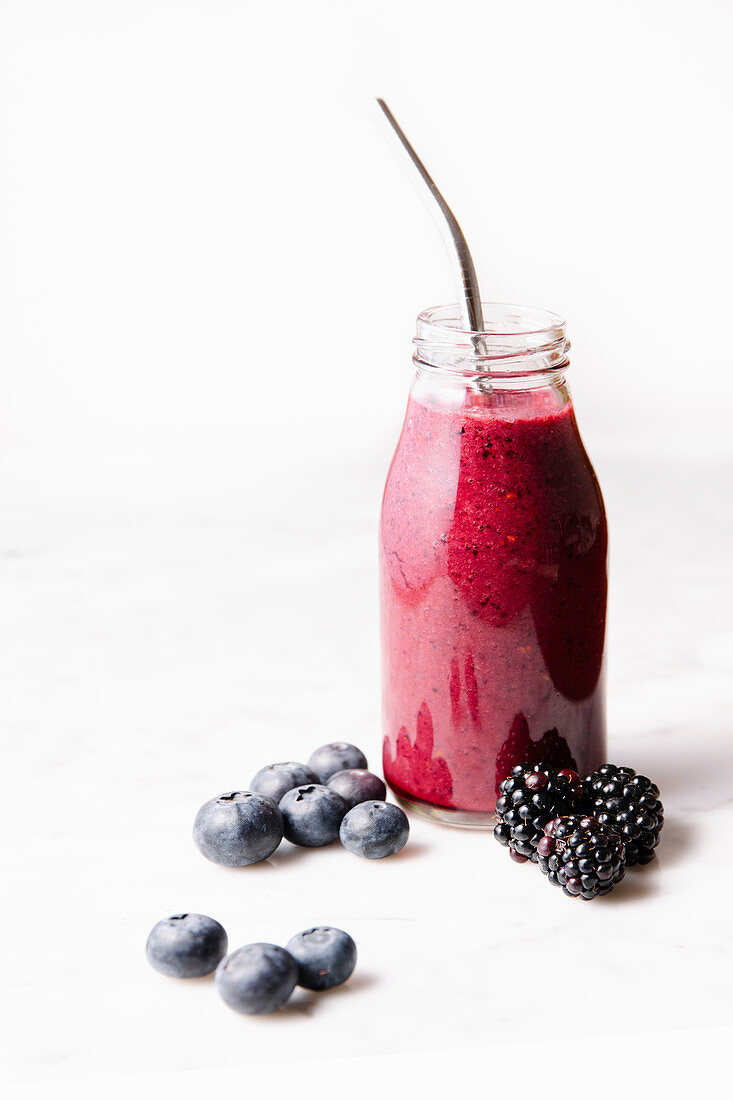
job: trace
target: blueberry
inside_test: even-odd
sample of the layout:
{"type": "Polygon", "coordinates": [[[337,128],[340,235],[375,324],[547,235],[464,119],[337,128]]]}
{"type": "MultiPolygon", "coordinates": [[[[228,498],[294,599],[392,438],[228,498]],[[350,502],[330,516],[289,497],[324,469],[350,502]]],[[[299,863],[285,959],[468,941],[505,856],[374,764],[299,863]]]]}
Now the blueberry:
{"type": "Polygon", "coordinates": [[[201,914],[183,913],[159,921],[150,932],[146,945],[146,957],[155,969],[168,976],[183,978],[196,978],[211,973],[217,966],[226,953],[228,944],[227,934],[222,926],[214,919],[201,914]]]}
{"type": "Polygon", "coordinates": [[[327,786],[341,795],[349,809],[362,802],[369,800],[382,800],[386,798],[386,788],[384,783],[379,777],[364,769],[356,768],[339,771],[333,774],[327,782],[327,786]]]}
{"type": "Polygon", "coordinates": [[[321,783],[326,783],[333,774],[339,771],[347,769],[364,769],[368,767],[367,760],[363,753],[355,746],[345,742],[335,742],[323,746],[315,751],[309,759],[308,764],[316,774],[321,783]]]}
{"type": "Polygon", "coordinates": [[[294,844],[306,847],[315,847],[327,845],[338,837],[340,824],[347,810],[346,804],[339,794],[325,786],[317,784],[311,784],[294,788],[285,794],[280,802],[285,837],[294,844]]]}
{"type": "Polygon", "coordinates": [[[284,794],[295,787],[306,784],[320,782],[318,777],[308,766],[295,762],[286,762],[273,764],[261,769],[252,780],[250,784],[251,790],[264,795],[279,803],[284,794]]]}
{"type": "Polygon", "coordinates": [[[345,982],[354,970],[357,955],[356,946],[350,935],[340,929],[324,926],[320,926],[304,931],[294,936],[287,944],[287,949],[298,964],[298,984],[307,989],[319,991],[327,990],[345,982]]]}
{"type": "Polygon", "coordinates": [[[397,853],[404,847],[409,835],[409,822],[401,807],[384,801],[371,800],[357,805],[345,815],[340,828],[340,839],[345,848],[354,853],[369,859],[380,859],[397,853]]]}
{"type": "Polygon", "coordinates": [[[224,1000],[234,1010],[246,1014],[265,1014],[275,1011],[285,1003],[295,987],[298,976],[298,967],[294,958],[282,947],[267,943],[254,943],[234,951],[221,961],[217,969],[215,979],[217,989],[224,1000]]]}
{"type": "Polygon", "coordinates": [[[281,813],[273,800],[263,795],[246,791],[233,791],[210,800],[199,809],[195,819],[193,833],[195,842],[203,854],[211,861],[226,866],[247,866],[268,858],[278,846],[283,836],[283,823],[281,813]]]}

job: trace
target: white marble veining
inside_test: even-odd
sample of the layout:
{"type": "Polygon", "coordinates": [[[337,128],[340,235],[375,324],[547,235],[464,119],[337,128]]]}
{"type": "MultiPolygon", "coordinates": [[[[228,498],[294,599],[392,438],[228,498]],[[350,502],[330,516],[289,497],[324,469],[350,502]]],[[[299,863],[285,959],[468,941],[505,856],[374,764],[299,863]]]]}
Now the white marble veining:
{"type": "Polygon", "coordinates": [[[610,757],[652,775],[661,787],[667,818],[657,863],[631,874],[609,899],[590,905],[572,902],[548,886],[535,869],[515,866],[485,832],[449,829],[414,819],[410,844],[398,858],[370,864],[334,847],[308,853],[285,844],[267,863],[240,871],[217,868],[198,855],[189,836],[197,805],[221,790],[245,784],[261,765],[301,757],[336,736],[355,741],[379,764],[379,724],[375,527],[383,470],[382,457],[297,471],[268,470],[254,486],[231,458],[28,455],[5,456],[0,477],[0,649],[3,735],[2,812],[6,852],[0,894],[13,934],[3,936],[3,983],[14,1008],[7,1062],[13,1078],[45,1081],[304,1061],[361,1055],[445,1051],[515,1043],[532,1031],[549,1043],[574,1030],[586,1036],[732,1025],[730,838],[733,834],[733,781],[730,466],[608,458],[596,461],[608,504],[612,542],[609,671],[610,757]],[[346,927],[358,942],[359,966],[351,982],[327,996],[298,992],[288,1007],[270,1018],[241,1018],[222,1005],[209,978],[181,983],[158,976],[144,961],[146,932],[159,917],[182,908],[210,913],[226,925],[232,947],[261,938],[283,943],[299,929],[321,921],[346,927]]]}

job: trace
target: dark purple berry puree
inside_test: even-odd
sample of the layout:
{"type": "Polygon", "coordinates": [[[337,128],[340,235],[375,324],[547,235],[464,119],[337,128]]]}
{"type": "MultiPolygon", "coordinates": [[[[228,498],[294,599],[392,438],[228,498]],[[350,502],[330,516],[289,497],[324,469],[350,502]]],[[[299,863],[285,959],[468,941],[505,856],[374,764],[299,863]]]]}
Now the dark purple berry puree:
{"type": "Polygon", "coordinates": [[[515,764],[544,762],[555,768],[571,767],[586,775],[606,759],[602,664],[605,628],[607,531],[601,492],[579,435],[572,405],[548,389],[470,394],[465,403],[451,409],[410,399],[405,424],[387,481],[382,510],[380,547],[383,645],[384,773],[395,791],[436,806],[481,812],[493,811],[499,785],[515,764]]]}

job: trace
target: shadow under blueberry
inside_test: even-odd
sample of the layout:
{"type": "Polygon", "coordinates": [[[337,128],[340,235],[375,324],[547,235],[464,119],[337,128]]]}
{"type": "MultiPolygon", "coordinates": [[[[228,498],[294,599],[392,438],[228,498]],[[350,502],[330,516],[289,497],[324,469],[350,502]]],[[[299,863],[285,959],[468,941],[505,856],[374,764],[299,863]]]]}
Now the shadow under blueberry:
{"type": "Polygon", "coordinates": [[[328,844],[315,847],[306,847],[293,844],[284,839],[274,853],[267,859],[253,866],[276,870],[296,860],[307,858],[312,852],[339,851],[345,851],[337,839],[328,844]]]}
{"type": "MultiPolygon", "coordinates": [[[[362,972],[353,974],[347,981],[324,993],[336,996],[347,995],[354,992],[360,992],[366,989],[372,988],[378,981],[377,977],[372,974],[362,972]]],[[[325,994],[316,994],[316,996],[322,996],[325,994]]]]}
{"type": "Polygon", "coordinates": [[[387,861],[391,863],[397,861],[403,861],[421,857],[429,850],[429,846],[421,842],[413,842],[408,839],[407,843],[398,853],[380,860],[365,860],[362,862],[381,863],[387,861]]]}
{"type": "Polygon", "coordinates": [[[207,974],[193,977],[181,978],[163,974],[159,971],[155,971],[159,977],[169,982],[176,983],[184,983],[186,987],[194,987],[201,984],[213,984],[215,976],[216,968],[207,974]]]}
{"type": "Polygon", "coordinates": [[[373,986],[377,981],[376,977],[367,973],[355,974],[342,984],[329,990],[321,991],[312,991],[297,986],[287,1003],[274,1013],[264,1014],[261,1018],[271,1021],[275,1019],[291,1019],[295,1017],[311,1016],[318,1011],[319,1005],[323,1000],[362,991],[373,986]]]}
{"type": "Polygon", "coordinates": [[[391,863],[396,860],[408,860],[414,857],[418,858],[423,855],[429,850],[429,846],[421,842],[413,842],[408,839],[405,847],[393,855],[379,860],[368,860],[348,852],[337,839],[329,844],[314,848],[295,845],[284,839],[275,852],[267,859],[244,868],[236,868],[232,870],[251,872],[258,868],[263,870],[274,871],[278,870],[294,861],[306,858],[313,852],[335,851],[341,853],[340,857],[352,861],[357,860],[361,863],[381,863],[387,860],[391,863]]]}
{"type": "Polygon", "coordinates": [[[216,968],[210,972],[210,973],[197,978],[187,979],[190,984],[214,984],[215,978],[216,968]]]}
{"type": "Polygon", "coordinates": [[[286,1003],[274,1013],[263,1014],[262,1018],[270,1020],[312,1015],[321,994],[316,992],[297,987],[286,1003]]]}

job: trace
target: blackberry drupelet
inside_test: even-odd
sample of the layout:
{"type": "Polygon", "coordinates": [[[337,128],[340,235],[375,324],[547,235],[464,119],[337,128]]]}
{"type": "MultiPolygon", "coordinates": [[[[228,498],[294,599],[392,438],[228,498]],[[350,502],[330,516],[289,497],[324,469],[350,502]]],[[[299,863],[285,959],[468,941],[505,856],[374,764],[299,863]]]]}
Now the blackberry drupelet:
{"type": "Polygon", "coordinates": [[[560,886],[566,895],[589,900],[608,894],[625,875],[624,845],[617,832],[606,826],[602,826],[595,818],[580,814],[559,817],[547,824],[537,847],[539,867],[552,884],[560,886]]]}
{"type": "Polygon", "coordinates": [[[579,777],[570,769],[556,771],[541,764],[531,765],[516,765],[509,777],[500,784],[500,796],[496,805],[496,814],[500,820],[494,830],[494,838],[509,849],[510,856],[518,862],[537,861],[537,845],[541,838],[546,824],[553,818],[579,811],[582,787],[579,777]]]}
{"type": "Polygon", "coordinates": [[[583,779],[583,809],[597,819],[601,825],[614,829],[620,836],[626,848],[626,865],[647,864],[654,858],[664,820],[663,807],[659,797],[659,788],[645,776],[637,774],[633,769],[607,764],[583,779]]]}

